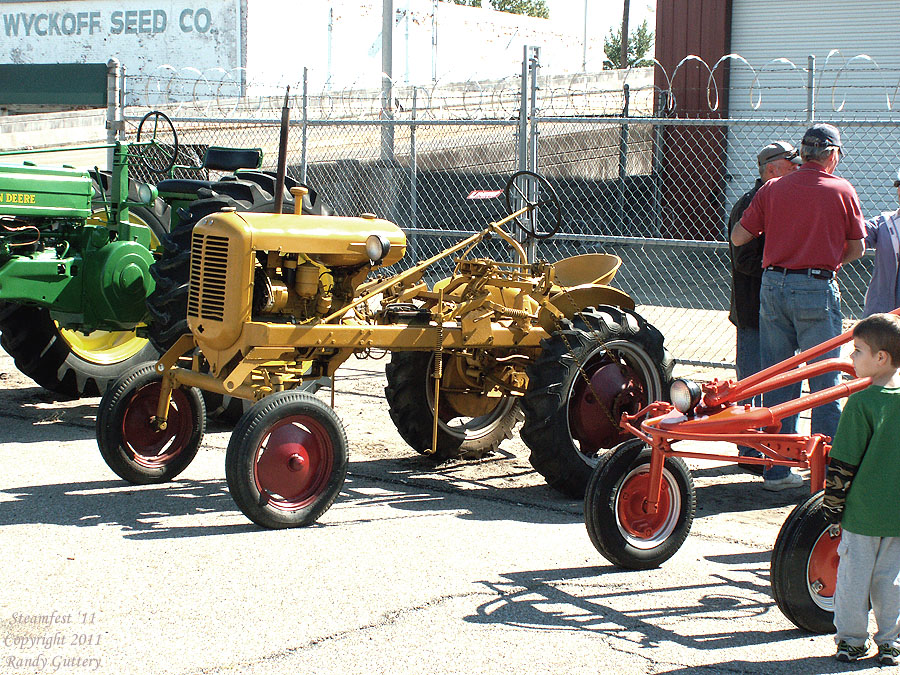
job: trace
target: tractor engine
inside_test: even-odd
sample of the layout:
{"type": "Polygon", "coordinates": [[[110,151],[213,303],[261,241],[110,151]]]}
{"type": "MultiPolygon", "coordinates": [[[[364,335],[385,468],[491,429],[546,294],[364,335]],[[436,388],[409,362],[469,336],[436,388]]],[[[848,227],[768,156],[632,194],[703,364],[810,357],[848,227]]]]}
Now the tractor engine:
{"type": "Polygon", "coordinates": [[[188,323],[201,349],[220,352],[228,349],[238,340],[247,322],[302,324],[313,323],[339,311],[354,299],[356,288],[366,277],[373,264],[390,265],[400,260],[405,253],[406,237],[402,230],[391,222],[366,214],[360,217],[348,217],[255,213],[227,210],[202,218],[194,229],[192,239],[188,323]]]}

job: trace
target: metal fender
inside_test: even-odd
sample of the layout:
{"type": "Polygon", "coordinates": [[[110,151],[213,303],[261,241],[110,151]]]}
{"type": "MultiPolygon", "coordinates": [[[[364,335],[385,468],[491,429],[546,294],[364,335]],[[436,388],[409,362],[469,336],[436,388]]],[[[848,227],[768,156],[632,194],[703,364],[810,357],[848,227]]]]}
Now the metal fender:
{"type": "Polygon", "coordinates": [[[565,258],[553,264],[556,284],[562,287],[572,287],[585,284],[600,285],[606,285],[610,284],[622,263],[622,259],[615,255],[600,253],[589,253],[565,258]]]}
{"type": "Polygon", "coordinates": [[[620,290],[609,286],[592,284],[581,284],[556,295],[544,306],[540,310],[538,316],[538,324],[549,333],[553,332],[558,329],[558,325],[561,318],[572,319],[577,312],[585,308],[600,305],[611,305],[626,309],[635,309],[634,300],[626,293],[620,290]]]}

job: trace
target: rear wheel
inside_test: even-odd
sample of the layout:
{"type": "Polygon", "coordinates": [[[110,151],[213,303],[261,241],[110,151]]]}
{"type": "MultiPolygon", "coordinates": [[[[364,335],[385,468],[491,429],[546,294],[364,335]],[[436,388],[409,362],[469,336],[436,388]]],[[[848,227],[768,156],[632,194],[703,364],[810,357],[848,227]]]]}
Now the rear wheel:
{"type": "Polygon", "coordinates": [[[542,351],[528,369],[529,385],[521,404],[526,417],[520,435],[531,451],[530,460],[533,467],[556,489],[575,498],[583,497],[599,455],[628,438],[628,434],[618,426],[622,413],[635,413],[652,401],[667,400],[673,363],[664,347],[662,334],[635,312],[610,306],[583,309],[572,321],[564,321],[561,329],[541,342],[542,351]]]}
{"type": "Polygon", "coordinates": [[[696,498],[692,479],[685,463],[680,458],[668,457],[664,462],[659,503],[655,512],[648,512],[646,501],[648,495],[651,449],[638,439],[631,439],[623,443],[605,458],[596,468],[586,492],[584,507],[586,528],[593,545],[606,559],[618,566],[630,569],[649,569],[659,566],[679,550],[689,533],[696,507],[696,498]]]}
{"type": "Polygon", "coordinates": [[[241,419],[232,434],[226,454],[226,478],[231,495],[242,512],[254,523],[267,528],[301,527],[314,523],[331,505],[338,495],[346,477],[348,458],[346,438],[342,424],[333,410],[314,396],[299,391],[287,391],[270,395],[253,406],[241,419]]]}
{"type": "Polygon", "coordinates": [[[205,409],[199,390],[192,388],[177,388],[173,390],[165,429],[160,429],[155,423],[162,378],[156,371],[154,363],[148,363],[117,380],[101,399],[97,420],[97,439],[101,454],[109,467],[120,477],[132,484],[149,484],[170,481],[185,469],[197,454],[205,429],[205,409]]]}
{"type": "MultiPolygon", "coordinates": [[[[433,454],[438,459],[457,458],[479,458],[496,449],[503,440],[511,437],[516,424],[522,417],[516,397],[498,391],[496,396],[485,396],[482,387],[473,387],[463,374],[466,358],[462,355],[447,353],[444,357],[442,387],[438,404],[438,426],[437,449],[433,454]]],[[[416,451],[425,454],[431,450],[434,418],[434,356],[432,352],[393,352],[386,369],[387,385],[385,392],[391,418],[402,438],[416,451]]]]}
{"type": "MultiPolygon", "coordinates": [[[[61,327],[47,309],[10,303],[0,303],[0,346],[12,356],[18,369],[44,388],[66,397],[97,396],[103,393],[112,381],[144,362],[158,358],[158,353],[146,339],[137,336],[136,331],[94,331],[87,333],[61,327]]],[[[129,222],[148,226],[152,232],[151,247],[156,248],[165,234],[166,208],[160,199],[154,205],[129,208],[129,222]]],[[[108,215],[100,197],[109,190],[109,174],[95,172],[93,176],[95,197],[94,211],[87,224],[95,225],[105,223],[108,215]]],[[[129,184],[129,199],[137,200],[137,185],[129,184]]]]}
{"type": "Polygon", "coordinates": [[[826,520],[822,510],[823,493],[819,492],[797,506],[787,518],[780,531],[773,550],[770,573],[773,595],[777,605],[788,619],[797,626],[814,633],[826,634],[836,632],[833,621],[834,611],[834,596],[839,558],[837,548],[840,541],[840,532],[826,520]]]}

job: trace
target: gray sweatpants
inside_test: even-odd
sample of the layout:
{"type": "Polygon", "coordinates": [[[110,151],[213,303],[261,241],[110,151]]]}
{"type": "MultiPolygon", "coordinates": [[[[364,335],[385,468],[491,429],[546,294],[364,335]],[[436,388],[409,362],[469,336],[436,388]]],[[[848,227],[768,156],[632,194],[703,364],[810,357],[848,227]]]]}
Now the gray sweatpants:
{"type": "Polygon", "coordinates": [[[900,647],[900,541],[900,537],[878,537],[855,534],[844,529],[838,551],[840,557],[834,598],[835,612],[836,642],[844,641],[853,646],[865,646],[868,636],[869,601],[874,613],[877,629],[874,639],[876,645],[889,644],[900,647]]]}

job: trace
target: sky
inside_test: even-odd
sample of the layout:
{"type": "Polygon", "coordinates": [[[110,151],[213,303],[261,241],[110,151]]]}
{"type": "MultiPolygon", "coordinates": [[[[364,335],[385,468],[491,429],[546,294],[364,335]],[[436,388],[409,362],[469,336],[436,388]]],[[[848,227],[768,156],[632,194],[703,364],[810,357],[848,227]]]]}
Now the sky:
{"type": "MultiPolygon", "coordinates": [[[[588,30],[591,35],[597,37],[605,37],[613,25],[617,27],[621,25],[623,9],[623,0],[544,0],[550,10],[551,19],[556,20],[564,18],[573,22],[583,30],[585,6],[587,1],[588,25],[588,30]]],[[[629,32],[638,27],[645,18],[651,30],[655,32],[655,16],[656,0],[630,0],[629,25],[629,32]]]]}

